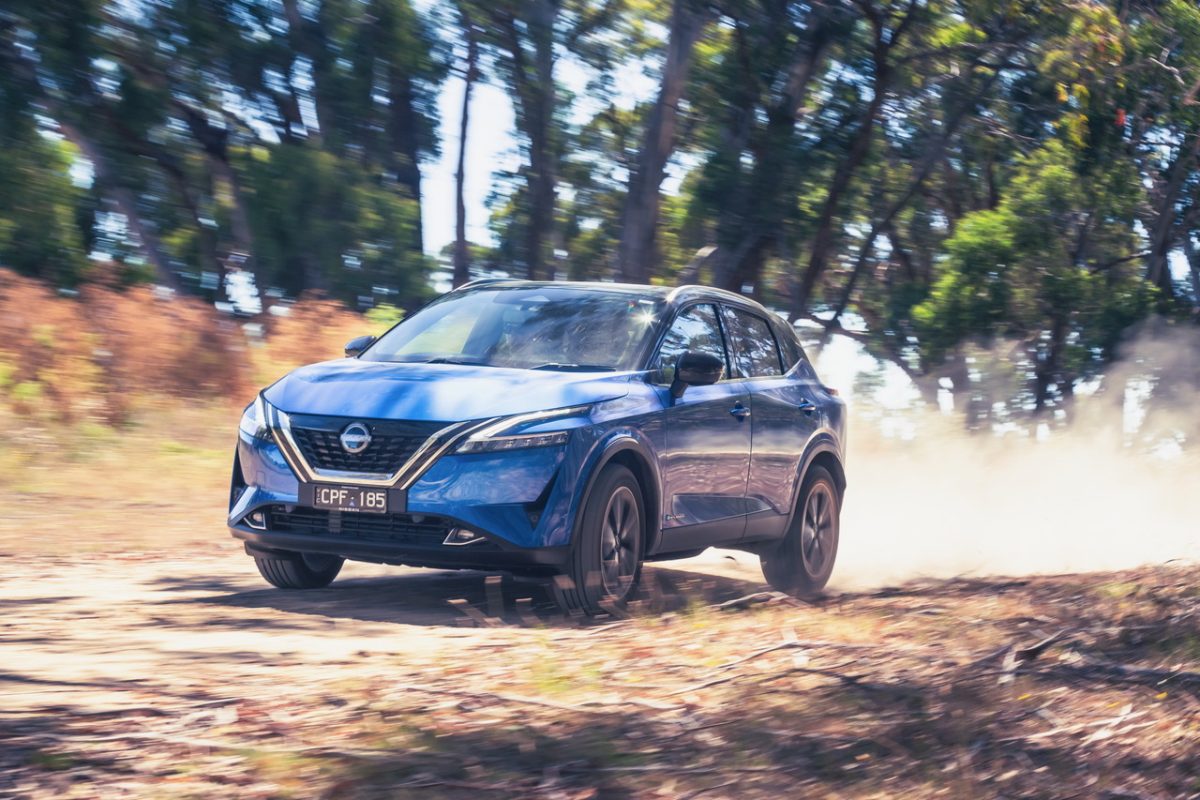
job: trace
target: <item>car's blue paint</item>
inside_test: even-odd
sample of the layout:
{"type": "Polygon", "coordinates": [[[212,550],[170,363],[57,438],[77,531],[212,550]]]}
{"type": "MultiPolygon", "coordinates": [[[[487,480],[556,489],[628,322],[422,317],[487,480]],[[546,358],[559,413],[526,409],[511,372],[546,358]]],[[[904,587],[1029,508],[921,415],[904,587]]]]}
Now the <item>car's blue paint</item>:
{"type": "MultiPolygon", "coordinates": [[[[525,512],[525,504],[535,504],[565,462],[567,447],[544,447],[500,453],[454,455],[440,458],[408,493],[408,509],[410,513],[424,513],[451,516],[472,527],[493,532],[515,545],[523,547],[544,546],[553,533],[539,531],[533,526],[525,512]]],[[[549,514],[541,517],[549,527],[555,522],[549,514]]]]}
{"type": "Polygon", "coordinates": [[[748,494],[768,517],[773,518],[781,533],[790,512],[799,474],[800,456],[811,438],[818,430],[821,422],[819,412],[809,414],[798,412],[803,402],[810,401],[819,407],[821,387],[814,382],[806,380],[794,372],[779,378],[758,378],[747,382],[751,397],[755,440],[749,471],[748,494]]]}
{"type": "MultiPolygon", "coordinates": [[[[406,514],[438,516],[485,535],[505,547],[533,550],[569,547],[592,480],[613,459],[627,460],[644,483],[650,526],[646,556],[695,549],[714,544],[745,545],[782,535],[794,510],[797,488],[815,456],[826,451],[841,463],[845,424],[843,403],[826,391],[803,358],[785,377],[748,379],[730,377],[712,386],[692,386],[678,399],[649,372],[565,372],[442,364],[374,362],[340,359],[298,369],[264,391],[264,400],[283,412],[360,420],[469,421],[580,406],[585,410],[573,416],[528,424],[520,433],[570,431],[566,445],[469,454],[448,452],[433,461],[407,491],[406,514]],[[806,398],[818,407],[810,417],[798,409],[806,398]],[[750,410],[749,417],[729,413],[737,407],[750,410]]],[[[236,481],[228,521],[235,534],[250,539],[246,516],[266,506],[298,504],[301,485],[275,442],[239,435],[237,463],[244,486],[236,481]]],[[[759,315],[767,313],[746,299],[713,290],[688,288],[672,294],[658,323],[660,339],[677,311],[696,301],[736,304],[759,315]]],[[[425,561],[398,548],[396,560],[419,564],[425,561]]]]}
{"type": "Polygon", "coordinates": [[[478,419],[573,406],[621,396],[627,393],[630,373],[582,373],[441,364],[372,362],[348,358],[315,364],[297,369],[266,390],[265,399],[284,412],[357,418],[444,421],[478,419]]]}
{"type": "Polygon", "coordinates": [[[238,452],[239,462],[248,485],[261,488],[276,495],[296,497],[298,480],[289,467],[280,449],[274,442],[254,439],[239,432],[238,452]]]}
{"type": "Polygon", "coordinates": [[[672,500],[663,520],[664,529],[724,521],[721,527],[731,541],[740,539],[746,513],[747,479],[751,453],[753,423],[751,418],[734,416],[732,410],[750,407],[751,396],[744,380],[725,380],[711,386],[692,387],[672,403],[669,392],[660,390],[667,433],[660,463],[665,495],[672,500]]]}

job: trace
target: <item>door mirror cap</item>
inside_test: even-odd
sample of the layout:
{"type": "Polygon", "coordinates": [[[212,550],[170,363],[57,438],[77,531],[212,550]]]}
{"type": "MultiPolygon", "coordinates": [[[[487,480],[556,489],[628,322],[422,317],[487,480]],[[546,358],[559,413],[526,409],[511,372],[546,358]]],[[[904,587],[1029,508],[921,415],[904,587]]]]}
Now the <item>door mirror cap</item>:
{"type": "Polygon", "coordinates": [[[672,396],[676,398],[681,397],[688,386],[699,386],[716,384],[722,378],[725,366],[723,360],[711,354],[689,350],[680,355],[676,363],[675,375],[670,388],[672,396]]]}
{"type": "Polygon", "coordinates": [[[356,357],[366,350],[369,346],[375,342],[376,337],[371,335],[365,335],[353,339],[346,343],[344,347],[345,356],[349,358],[356,357]]]}

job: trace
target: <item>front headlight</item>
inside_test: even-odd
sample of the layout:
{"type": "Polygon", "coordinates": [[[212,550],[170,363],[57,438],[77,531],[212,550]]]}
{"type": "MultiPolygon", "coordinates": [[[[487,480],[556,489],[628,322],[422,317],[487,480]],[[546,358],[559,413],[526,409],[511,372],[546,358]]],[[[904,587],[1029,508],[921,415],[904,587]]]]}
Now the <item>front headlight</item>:
{"type": "Polygon", "coordinates": [[[456,453],[476,453],[506,451],[518,449],[559,446],[566,444],[572,429],[524,433],[520,431],[550,422],[583,416],[590,410],[591,406],[580,406],[558,410],[521,415],[502,420],[471,435],[458,446],[456,453]]]}
{"type": "Polygon", "coordinates": [[[271,439],[271,432],[268,426],[264,399],[261,394],[244,410],[238,427],[242,433],[251,438],[265,441],[271,439]]]}
{"type": "Polygon", "coordinates": [[[569,431],[557,431],[549,433],[517,435],[482,439],[468,438],[458,449],[458,453],[474,453],[502,451],[525,448],[556,446],[565,444],[569,437],[569,431]]]}

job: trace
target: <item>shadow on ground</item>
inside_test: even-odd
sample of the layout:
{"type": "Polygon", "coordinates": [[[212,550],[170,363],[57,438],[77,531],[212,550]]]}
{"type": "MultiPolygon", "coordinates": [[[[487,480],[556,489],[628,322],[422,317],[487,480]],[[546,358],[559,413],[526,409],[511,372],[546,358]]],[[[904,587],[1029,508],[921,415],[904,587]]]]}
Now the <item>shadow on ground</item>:
{"type": "MultiPolygon", "coordinates": [[[[345,579],[321,590],[289,591],[270,588],[204,596],[177,602],[210,604],[245,609],[270,609],[296,614],[421,626],[476,626],[492,624],[538,626],[579,625],[581,620],[563,615],[554,599],[554,588],[549,580],[522,579],[507,575],[469,571],[422,571],[394,577],[345,579]]],[[[657,614],[684,609],[694,604],[718,603],[764,589],[764,585],[751,581],[667,567],[646,566],[638,599],[632,603],[631,612],[657,614]]],[[[221,584],[206,581],[192,588],[221,591],[221,584]]],[[[247,618],[236,623],[256,624],[247,618]]]]}

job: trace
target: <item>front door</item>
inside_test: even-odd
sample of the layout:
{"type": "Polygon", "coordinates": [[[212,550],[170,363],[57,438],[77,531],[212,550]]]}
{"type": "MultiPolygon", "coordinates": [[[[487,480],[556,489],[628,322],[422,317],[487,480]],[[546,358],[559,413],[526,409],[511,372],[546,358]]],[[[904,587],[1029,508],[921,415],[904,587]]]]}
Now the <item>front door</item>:
{"type": "Polygon", "coordinates": [[[744,381],[730,378],[728,354],[715,305],[698,303],[681,311],[668,331],[652,366],[665,407],[665,443],[660,462],[663,488],[662,551],[680,551],[738,542],[745,528],[747,475],[749,471],[752,426],[749,416],[750,397],[744,381]],[[689,386],[680,398],[672,399],[668,389],[678,357],[688,350],[709,353],[726,361],[726,378],[712,386],[689,386]]]}

